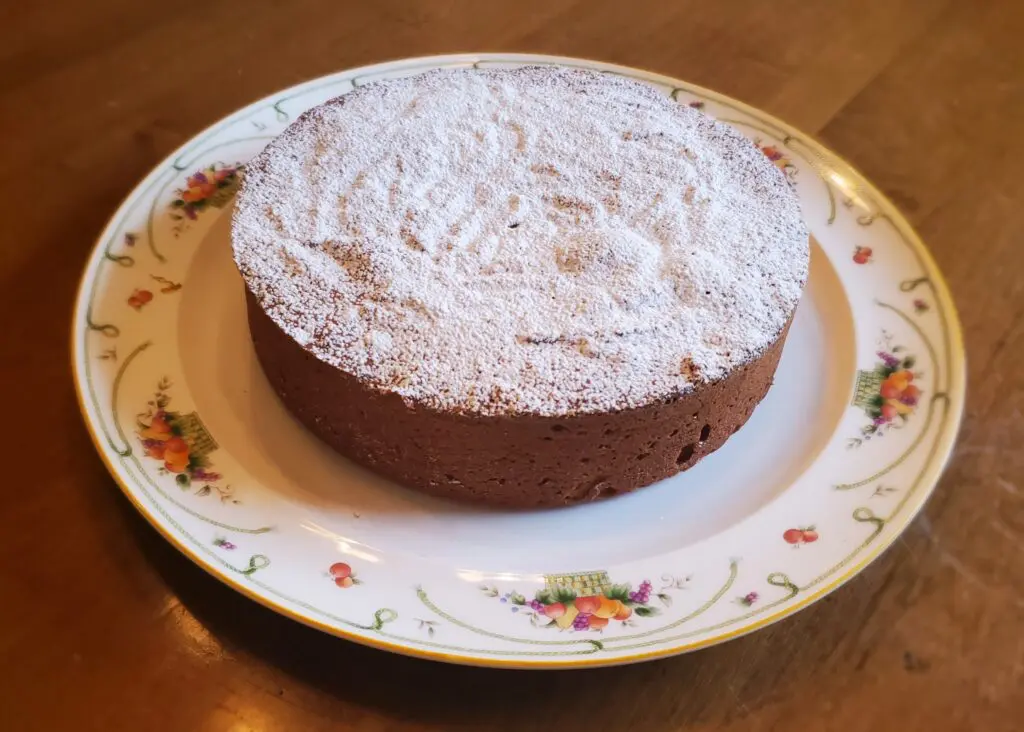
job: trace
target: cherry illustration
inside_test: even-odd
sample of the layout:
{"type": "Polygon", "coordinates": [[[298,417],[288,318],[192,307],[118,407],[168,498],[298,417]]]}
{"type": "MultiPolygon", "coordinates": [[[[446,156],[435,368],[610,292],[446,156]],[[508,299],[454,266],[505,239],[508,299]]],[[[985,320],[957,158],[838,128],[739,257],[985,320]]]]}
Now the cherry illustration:
{"type": "Polygon", "coordinates": [[[803,538],[803,532],[798,529],[789,529],[784,532],[783,538],[787,543],[795,545],[800,543],[803,538]]]}
{"type": "Polygon", "coordinates": [[[339,562],[334,564],[329,568],[329,572],[335,580],[339,580],[350,577],[352,573],[351,566],[343,562],[339,562]]]}
{"type": "Polygon", "coordinates": [[[789,529],[784,532],[783,537],[784,541],[796,547],[806,543],[813,543],[819,539],[819,535],[814,526],[807,526],[809,527],[793,528],[789,529]]]}

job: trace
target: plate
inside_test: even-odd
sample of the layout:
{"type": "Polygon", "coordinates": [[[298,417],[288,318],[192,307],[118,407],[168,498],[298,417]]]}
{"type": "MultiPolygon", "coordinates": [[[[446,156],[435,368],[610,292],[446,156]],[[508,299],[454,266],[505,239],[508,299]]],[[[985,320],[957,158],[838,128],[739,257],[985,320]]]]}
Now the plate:
{"type": "Polygon", "coordinates": [[[844,583],[889,546],[926,501],[952,448],[964,400],[964,356],[953,301],[928,251],[892,205],[860,175],[816,142],[774,118],[722,95],[665,76],[601,63],[549,56],[482,54],[411,59],[346,71],[298,86],[244,108],[195,137],[146,176],[113,217],[88,262],[78,295],[73,327],[73,368],[83,416],[101,456],[131,502],[173,545],[221,581],[284,615],[344,638],[401,653],[459,663],[521,667],[576,667],[632,662],[680,653],[742,635],[794,613],[844,583]],[[798,193],[813,237],[811,274],[772,389],[744,429],[695,468],[639,492],[590,505],[543,511],[498,511],[435,500],[386,482],[340,458],[300,427],[281,406],[258,367],[247,331],[242,284],[229,255],[231,201],[247,161],[304,110],[368,82],[438,67],[492,67],[524,64],[569,64],[637,78],[740,129],[776,164],[798,193]]]}

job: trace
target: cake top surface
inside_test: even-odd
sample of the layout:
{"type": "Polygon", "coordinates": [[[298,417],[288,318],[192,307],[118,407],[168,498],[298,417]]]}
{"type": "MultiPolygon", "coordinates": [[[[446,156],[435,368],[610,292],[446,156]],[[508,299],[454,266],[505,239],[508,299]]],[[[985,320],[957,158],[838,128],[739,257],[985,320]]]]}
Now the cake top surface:
{"type": "Polygon", "coordinates": [[[661,94],[656,88],[611,74],[553,67],[530,67],[511,70],[440,70],[366,85],[305,113],[248,165],[233,219],[233,254],[248,287],[272,320],[313,355],[383,391],[396,393],[417,406],[468,413],[561,415],[638,407],[687,392],[759,356],[778,338],[798,303],[809,267],[808,235],[795,196],[783,175],[754,144],[728,127],[661,94]]]}

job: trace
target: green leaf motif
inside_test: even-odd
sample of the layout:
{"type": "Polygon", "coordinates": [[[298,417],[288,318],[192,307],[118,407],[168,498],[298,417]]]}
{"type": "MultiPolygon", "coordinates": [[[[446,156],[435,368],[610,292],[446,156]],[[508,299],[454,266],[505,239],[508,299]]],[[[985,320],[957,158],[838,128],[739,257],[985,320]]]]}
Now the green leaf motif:
{"type": "Polygon", "coordinates": [[[526,598],[520,593],[516,591],[513,591],[509,598],[511,602],[517,605],[526,605],[526,598]]]}
{"type": "Polygon", "coordinates": [[[222,208],[232,201],[232,197],[234,192],[232,188],[222,187],[207,199],[208,204],[217,208],[222,208]]]}
{"type": "Polygon", "coordinates": [[[576,598],[576,592],[570,588],[564,587],[558,587],[555,591],[554,596],[557,601],[565,604],[572,603],[576,598]]]}
{"type": "Polygon", "coordinates": [[[643,605],[635,607],[635,614],[641,617],[651,617],[660,614],[660,610],[654,607],[643,605]]]}
{"type": "Polygon", "coordinates": [[[629,600],[629,596],[631,589],[630,585],[626,584],[618,584],[612,586],[606,591],[605,596],[612,600],[619,600],[626,604],[629,600]]]}

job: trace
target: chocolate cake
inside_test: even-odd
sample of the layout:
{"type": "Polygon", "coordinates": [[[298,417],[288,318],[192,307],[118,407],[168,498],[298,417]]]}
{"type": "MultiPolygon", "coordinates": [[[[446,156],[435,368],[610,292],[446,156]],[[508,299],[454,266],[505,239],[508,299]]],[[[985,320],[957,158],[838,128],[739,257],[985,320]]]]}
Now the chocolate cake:
{"type": "Polygon", "coordinates": [[[745,423],[770,386],[808,272],[808,237],[795,195],[782,175],[752,142],[712,118],[671,100],[650,86],[610,74],[552,66],[509,70],[444,70],[362,86],[305,113],[249,164],[235,210],[232,234],[235,259],[245,281],[251,335],[266,377],[294,416],[340,453],[405,485],[437,495],[519,507],[564,505],[632,491],[690,467],[720,446],[745,423]]]}

